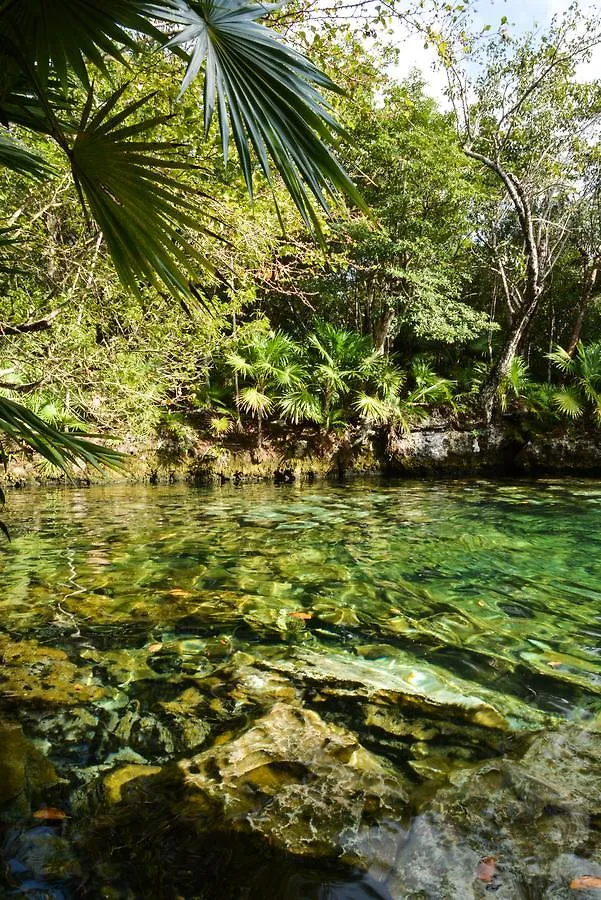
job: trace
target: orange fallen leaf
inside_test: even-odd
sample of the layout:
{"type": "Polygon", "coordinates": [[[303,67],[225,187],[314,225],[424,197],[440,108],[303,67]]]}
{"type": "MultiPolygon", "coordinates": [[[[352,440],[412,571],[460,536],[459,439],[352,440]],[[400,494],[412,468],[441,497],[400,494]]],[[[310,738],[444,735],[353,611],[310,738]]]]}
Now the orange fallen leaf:
{"type": "Polygon", "coordinates": [[[33,812],[33,818],[47,820],[52,820],[59,821],[67,818],[67,814],[63,811],[56,808],[49,807],[47,808],[41,808],[33,812]]]}
{"type": "Polygon", "coordinates": [[[487,856],[481,858],[478,864],[477,871],[477,875],[478,879],[487,884],[491,884],[498,873],[496,862],[496,858],[492,856],[487,856]]]}
{"type": "Polygon", "coordinates": [[[312,614],[310,613],[293,611],[289,613],[289,616],[292,617],[303,620],[308,620],[312,618],[312,614]]]}
{"type": "Polygon", "coordinates": [[[588,875],[585,875],[574,878],[570,884],[570,888],[574,890],[578,890],[601,889],[601,877],[588,875]]]}
{"type": "Polygon", "coordinates": [[[148,653],[154,653],[162,649],[162,643],[154,643],[150,645],[149,645],[147,649],[148,653]]]}

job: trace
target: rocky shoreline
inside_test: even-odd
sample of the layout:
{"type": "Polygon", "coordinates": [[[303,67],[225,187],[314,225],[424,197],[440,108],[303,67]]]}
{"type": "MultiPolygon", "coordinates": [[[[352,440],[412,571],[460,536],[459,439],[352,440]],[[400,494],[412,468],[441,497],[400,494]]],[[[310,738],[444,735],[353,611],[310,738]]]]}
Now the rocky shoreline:
{"type": "MultiPolygon", "coordinates": [[[[161,439],[151,443],[130,439],[118,448],[129,458],[122,473],[111,472],[104,476],[92,472],[73,480],[79,484],[126,482],[131,483],[162,483],[185,482],[200,484],[288,483],[382,475],[389,477],[462,477],[474,475],[514,476],[561,475],[601,475],[601,431],[570,429],[535,430],[517,419],[508,420],[486,427],[481,424],[458,425],[447,421],[428,420],[410,431],[350,430],[342,435],[326,438],[315,434],[299,435],[281,434],[268,439],[260,450],[255,447],[252,434],[242,439],[219,443],[199,437],[183,447],[172,441],[161,439]]],[[[4,486],[16,488],[65,482],[64,476],[55,477],[36,467],[32,460],[12,459],[4,475],[4,486]]]]}

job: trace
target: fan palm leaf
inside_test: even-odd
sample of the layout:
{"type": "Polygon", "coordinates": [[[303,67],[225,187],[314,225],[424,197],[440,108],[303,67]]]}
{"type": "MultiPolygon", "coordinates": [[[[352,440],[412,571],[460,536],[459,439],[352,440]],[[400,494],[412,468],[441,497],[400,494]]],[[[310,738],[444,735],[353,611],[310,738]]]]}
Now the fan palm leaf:
{"type": "Polygon", "coordinates": [[[52,171],[51,167],[43,157],[27,149],[7,135],[0,133],[0,167],[4,167],[23,175],[40,180],[48,176],[52,171]]]}
{"type": "Polygon", "coordinates": [[[238,400],[238,404],[241,410],[250,414],[261,416],[271,410],[273,406],[273,400],[266,394],[255,387],[247,387],[240,391],[238,400]]]}
{"type": "Polygon", "coordinates": [[[561,372],[568,374],[574,371],[575,367],[575,360],[567,351],[558,345],[557,345],[552,352],[547,353],[547,357],[561,372]]]}
{"type": "Polygon", "coordinates": [[[295,424],[306,421],[321,423],[323,419],[323,415],[319,398],[312,393],[304,384],[298,387],[289,391],[280,398],[278,405],[285,419],[295,424]]]}
{"type": "Polygon", "coordinates": [[[151,20],[152,8],[158,6],[141,0],[6,0],[0,6],[2,36],[11,41],[24,58],[30,60],[42,84],[46,84],[51,72],[55,72],[65,84],[71,71],[87,88],[89,84],[88,64],[92,63],[103,72],[106,68],[105,57],[110,57],[124,64],[123,47],[136,48],[135,33],[140,32],[161,39],[161,34],[151,20]]]}
{"type": "Polygon", "coordinates": [[[168,43],[169,47],[179,46],[190,50],[189,64],[182,86],[182,92],[196,78],[204,64],[204,117],[207,130],[217,106],[222,145],[226,159],[231,131],[249,193],[253,192],[251,147],[267,180],[272,180],[270,159],[279,173],[305,221],[319,228],[311,197],[327,212],[329,198],[340,192],[364,207],[359,193],[329,148],[345,133],[333,116],[330,107],[320,94],[320,89],[338,90],[334,83],[303,56],[281,42],[275,33],[257,21],[265,12],[265,6],[228,0],[202,0],[188,3],[183,0],[167,0],[155,7],[154,14],[182,28],[168,43]],[[165,6],[171,9],[165,16],[165,6]]]}
{"type": "Polygon", "coordinates": [[[561,414],[573,419],[580,418],[584,412],[584,407],[582,399],[578,391],[572,388],[566,388],[553,394],[553,403],[561,414]]]}
{"type": "Polygon", "coordinates": [[[90,116],[91,95],[83,115],[71,152],[73,176],[90,211],[101,229],[122,283],[138,294],[141,278],[155,285],[160,290],[163,285],[173,294],[189,294],[189,286],[201,270],[212,270],[210,263],[185,236],[186,231],[211,234],[198,216],[198,202],[193,202],[191,189],[182,190],[182,184],[169,173],[194,168],[192,164],[173,157],[174,145],[163,142],[138,140],[150,129],[165,122],[169,118],[163,115],[137,122],[137,113],[154,95],[150,95],[129,104],[118,113],[113,112],[125,90],[125,85],[113,93],[94,116],[90,116]]]}
{"type": "Polygon", "coordinates": [[[354,409],[358,413],[369,423],[384,424],[390,420],[393,414],[393,410],[390,404],[373,395],[369,395],[363,391],[357,394],[353,404],[354,409]]]}

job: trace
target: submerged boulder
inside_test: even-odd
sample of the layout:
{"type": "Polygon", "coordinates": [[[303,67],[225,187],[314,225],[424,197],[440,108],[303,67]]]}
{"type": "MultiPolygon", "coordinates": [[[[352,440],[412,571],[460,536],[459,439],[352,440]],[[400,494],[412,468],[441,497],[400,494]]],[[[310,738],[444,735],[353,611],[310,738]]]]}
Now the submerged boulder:
{"type": "Polygon", "coordinates": [[[43,792],[63,782],[56,772],[52,764],[25,736],[20,725],[12,723],[0,723],[0,820],[8,821],[29,815],[32,803],[42,799],[43,792]]]}
{"type": "Polygon", "coordinates": [[[279,652],[264,655],[256,665],[285,673],[294,681],[319,688],[320,693],[327,697],[348,698],[349,702],[368,701],[389,709],[421,712],[432,716],[453,717],[487,729],[506,731],[523,729],[536,730],[549,723],[552,718],[513,697],[501,694],[465,681],[440,667],[400,652],[391,660],[367,660],[343,651],[325,653],[306,648],[296,648],[284,656],[279,652]]]}
{"type": "Polygon", "coordinates": [[[392,814],[404,806],[406,793],[396,773],[359,744],[355,736],[344,728],[326,723],[316,712],[282,702],[278,703],[249,729],[234,739],[178,764],[186,785],[186,812],[206,808],[206,803],[219,808],[223,823],[234,828],[250,829],[294,854],[339,854],[362,825],[392,814]]]}
{"type": "Polygon", "coordinates": [[[398,852],[393,880],[395,897],[446,899],[486,897],[484,890],[494,888],[496,897],[514,900],[558,900],[575,896],[569,884],[580,876],[601,875],[601,742],[592,730],[567,727],[537,735],[521,759],[495,759],[451,774],[451,784],[425,799],[420,813],[414,820],[408,837],[398,852]],[[478,861],[491,860],[484,868],[478,861]]]}
{"type": "Polygon", "coordinates": [[[392,767],[365,749],[350,731],[327,723],[316,713],[293,703],[279,702],[244,731],[224,735],[211,748],[188,759],[167,765],[157,772],[149,767],[127,766],[104,777],[105,789],[114,805],[94,822],[87,838],[95,842],[107,826],[111,835],[117,827],[124,847],[131,827],[132,840],[127,852],[136,853],[145,821],[149,823],[148,841],[160,834],[161,842],[180,841],[183,828],[188,844],[194,834],[201,843],[209,832],[236,833],[257,836],[276,851],[302,856],[343,858],[352,863],[362,862],[360,837],[382,819],[400,817],[406,805],[407,787],[392,767]]]}

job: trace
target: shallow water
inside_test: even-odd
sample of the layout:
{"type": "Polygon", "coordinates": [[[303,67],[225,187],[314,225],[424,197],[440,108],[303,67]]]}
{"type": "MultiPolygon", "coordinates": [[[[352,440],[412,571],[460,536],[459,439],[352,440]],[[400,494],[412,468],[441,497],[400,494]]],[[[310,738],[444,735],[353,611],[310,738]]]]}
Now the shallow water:
{"type": "MultiPolygon", "coordinates": [[[[595,723],[601,711],[601,483],[560,479],[538,482],[482,481],[372,483],[207,489],[132,486],[13,493],[5,514],[14,538],[1,557],[0,650],[4,656],[2,706],[5,721],[17,722],[66,782],[47,789],[31,788],[30,802],[10,813],[3,854],[10,864],[5,890],[30,896],[149,896],[137,882],[123,885],[123,868],[90,864],[90,840],[80,826],[105,812],[108,803],[95,784],[124,765],[163,765],[238,738],[280,700],[302,704],[352,735],[404,785],[406,812],[370,824],[406,835],[436,789],[467,766],[516,753],[522,739],[541,730],[595,723]],[[59,871],[38,860],[30,842],[45,841],[43,829],[64,842],[67,861],[59,871]],[[257,674],[276,673],[280,685],[252,693],[257,674]],[[31,815],[54,804],[69,817],[45,822],[31,815]],[[193,689],[204,699],[186,707],[193,689]]],[[[181,858],[158,861],[151,896],[324,898],[443,896],[402,887],[389,875],[404,844],[396,836],[375,867],[345,851],[302,854],[303,843],[263,830],[264,844],[248,843],[241,817],[213,838],[214,861],[208,868],[182,843],[181,858]],[[192,866],[202,868],[202,878],[180,875],[192,866]],[[330,870],[331,858],[354,867],[330,870]]]]}

